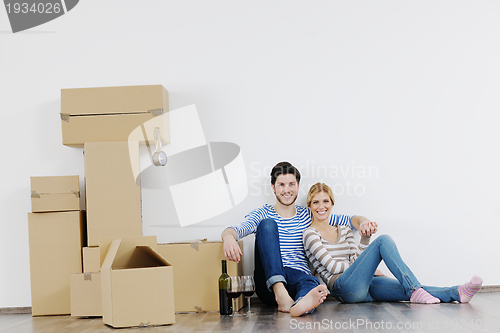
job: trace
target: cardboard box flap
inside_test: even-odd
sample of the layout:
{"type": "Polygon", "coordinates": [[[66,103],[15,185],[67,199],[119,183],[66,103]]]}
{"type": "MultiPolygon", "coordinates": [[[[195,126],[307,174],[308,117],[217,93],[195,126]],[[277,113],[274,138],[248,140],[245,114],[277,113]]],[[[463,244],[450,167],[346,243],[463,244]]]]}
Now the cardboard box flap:
{"type": "Polygon", "coordinates": [[[60,113],[61,120],[65,122],[70,122],[72,118],[78,117],[99,116],[106,116],[127,115],[137,115],[150,113],[153,116],[159,116],[164,114],[165,110],[162,108],[158,109],[147,110],[143,112],[127,112],[105,113],[99,113],[91,114],[93,113],[85,114],[75,114],[75,115],[64,113],[60,113]]]}
{"type": "Polygon", "coordinates": [[[44,194],[72,194],[78,197],[80,196],[79,185],[79,176],[51,176],[47,177],[30,177],[31,185],[31,197],[38,197],[44,194]]]}
{"type": "Polygon", "coordinates": [[[80,198],[80,192],[78,191],[73,191],[61,193],[47,192],[44,193],[44,192],[31,191],[31,198],[40,198],[44,196],[51,195],[71,195],[75,197],[76,198],[80,198]]]}
{"type": "Polygon", "coordinates": [[[144,251],[144,252],[150,259],[150,260],[156,264],[156,266],[171,266],[169,262],[164,258],[154,249],[149,246],[137,246],[137,249],[144,251]]]}
{"type": "Polygon", "coordinates": [[[106,256],[102,265],[103,269],[107,268],[116,269],[139,268],[168,266],[171,266],[158,252],[148,245],[140,245],[130,248],[130,244],[138,242],[148,242],[152,239],[156,240],[156,236],[148,236],[150,237],[145,237],[125,239],[115,239],[109,246],[106,256]]]}
{"type": "Polygon", "coordinates": [[[189,240],[177,242],[169,243],[170,244],[190,244],[192,248],[198,251],[199,249],[198,245],[201,244],[213,243],[213,241],[211,242],[207,241],[206,237],[205,239],[199,239],[189,240]]]}
{"type": "Polygon", "coordinates": [[[111,267],[113,270],[122,269],[128,269],[141,268],[154,267],[169,266],[169,264],[149,246],[137,246],[133,251],[130,256],[125,262],[122,260],[115,260],[111,267]]]}
{"type": "MultiPolygon", "coordinates": [[[[156,236],[141,236],[137,237],[124,237],[102,238],[99,241],[100,261],[100,265],[103,267],[105,259],[106,259],[109,251],[114,240],[121,239],[121,245],[119,249],[114,255],[115,259],[114,258],[114,265],[119,266],[126,266],[129,259],[133,252],[137,246],[148,246],[154,248],[157,244],[157,240],[156,236]]],[[[112,262],[109,267],[113,266],[113,262],[112,262]]]]}
{"type": "Polygon", "coordinates": [[[164,244],[185,244],[202,243],[211,243],[220,242],[218,241],[207,241],[207,238],[203,238],[205,239],[197,239],[189,240],[179,241],[167,243],[161,243],[164,244]]]}
{"type": "Polygon", "coordinates": [[[102,271],[104,272],[112,267],[113,261],[114,261],[121,243],[121,239],[114,239],[110,245],[102,265],[102,271]]]}
{"type": "Polygon", "coordinates": [[[146,85],[144,86],[132,86],[110,87],[88,88],[61,89],[61,119],[64,121],[69,121],[71,117],[95,115],[127,114],[150,113],[154,116],[158,116],[168,111],[168,93],[162,85],[146,85]]]}

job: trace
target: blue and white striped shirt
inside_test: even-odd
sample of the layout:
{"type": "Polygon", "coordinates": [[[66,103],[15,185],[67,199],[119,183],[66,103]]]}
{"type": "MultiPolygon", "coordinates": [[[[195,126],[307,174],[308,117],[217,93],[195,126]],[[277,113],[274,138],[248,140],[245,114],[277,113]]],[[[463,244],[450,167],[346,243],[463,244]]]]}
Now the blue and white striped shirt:
{"type": "MultiPolygon", "coordinates": [[[[311,213],[309,208],[301,206],[295,205],[296,211],[296,215],[290,218],[285,218],[279,215],[271,205],[266,204],[261,208],[256,209],[245,217],[245,221],[237,225],[231,227],[236,231],[238,240],[252,233],[256,232],[257,228],[261,221],[268,218],[273,220],[277,223],[280,241],[280,247],[283,265],[295,269],[300,270],[308,274],[311,274],[305,254],[302,241],[302,237],[303,231],[311,225],[311,213]]],[[[352,229],[352,216],[344,215],[335,215],[331,214],[329,223],[332,225],[341,225],[348,226],[352,229]]]]}

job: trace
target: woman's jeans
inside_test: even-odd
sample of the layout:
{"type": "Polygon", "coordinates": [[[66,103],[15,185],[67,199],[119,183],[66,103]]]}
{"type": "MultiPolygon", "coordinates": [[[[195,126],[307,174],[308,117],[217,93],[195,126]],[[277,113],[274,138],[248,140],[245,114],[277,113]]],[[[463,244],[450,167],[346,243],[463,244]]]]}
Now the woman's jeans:
{"type": "Polygon", "coordinates": [[[256,231],[255,246],[255,268],[254,275],[256,287],[256,294],[263,302],[269,305],[277,305],[272,287],[276,282],[283,282],[290,296],[296,301],[303,297],[312,289],[319,285],[319,281],[316,277],[309,275],[302,271],[288,267],[283,267],[281,256],[278,228],[276,222],[271,219],[266,219],[261,221],[256,231]]]}
{"type": "Polygon", "coordinates": [[[422,286],[409,268],[403,261],[399,253],[395,243],[389,235],[381,235],[372,242],[353,263],[335,282],[332,288],[331,293],[335,298],[343,303],[352,303],[376,301],[409,301],[413,291],[421,287],[433,296],[439,299],[443,302],[460,301],[458,290],[458,286],[441,288],[441,287],[422,286]],[[380,276],[374,276],[375,271],[382,259],[396,279],[380,276]]]}

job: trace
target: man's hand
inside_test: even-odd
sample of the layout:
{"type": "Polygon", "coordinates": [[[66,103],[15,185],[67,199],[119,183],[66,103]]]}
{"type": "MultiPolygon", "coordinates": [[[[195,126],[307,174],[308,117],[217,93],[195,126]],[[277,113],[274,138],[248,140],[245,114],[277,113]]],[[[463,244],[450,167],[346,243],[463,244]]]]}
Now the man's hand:
{"type": "Polygon", "coordinates": [[[238,263],[242,255],[242,252],[236,240],[237,235],[234,229],[228,228],[222,233],[223,247],[224,254],[226,258],[230,260],[238,263]]]}
{"type": "Polygon", "coordinates": [[[376,222],[372,222],[368,220],[366,221],[364,221],[360,224],[359,233],[362,236],[370,236],[376,233],[378,228],[378,224],[376,222]]]}

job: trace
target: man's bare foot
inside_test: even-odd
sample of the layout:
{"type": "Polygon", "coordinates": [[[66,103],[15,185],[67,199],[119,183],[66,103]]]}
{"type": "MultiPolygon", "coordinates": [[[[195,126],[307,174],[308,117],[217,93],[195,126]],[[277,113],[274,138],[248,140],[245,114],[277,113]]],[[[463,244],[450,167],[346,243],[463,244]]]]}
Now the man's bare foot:
{"type": "Polygon", "coordinates": [[[294,300],[287,294],[286,296],[278,298],[280,297],[276,296],[276,301],[278,304],[278,311],[282,312],[286,312],[286,313],[290,312],[290,309],[294,302],[294,300]]]}
{"type": "Polygon", "coordinates": [[[286,313],[290,312],[290,307],[293,305],[294,301],[289,295],[288,292],[281,281],[273,285],[273,290],[275,295],[275,299],[278,304],[278,310],[281,312],[286,312],[286,313]]]}
{"type": "Polygon", "coordinates": [[[293,316],[300,316],[313,309],[320,305],[326,299],[327,295],[327,288],[323,283],[307,293],[304,297],[297,302],[290,310],[290,314],[293,316]]]}

